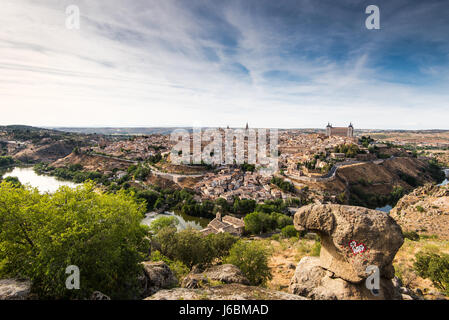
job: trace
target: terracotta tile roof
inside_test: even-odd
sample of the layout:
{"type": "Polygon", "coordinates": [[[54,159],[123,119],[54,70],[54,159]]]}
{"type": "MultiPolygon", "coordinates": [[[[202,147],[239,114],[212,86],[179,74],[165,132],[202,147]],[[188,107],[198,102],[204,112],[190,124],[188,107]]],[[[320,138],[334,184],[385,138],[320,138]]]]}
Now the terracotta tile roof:
{"type": "Polygon", "coordinates": [[[210,227],[218,231],[221,229],[224,229],[227,225],[219,220],[215,218],[208,224],[208,227],[210,227]]]}
{"type": "Polygon", "coordinates": [[[235,217],[227,215],[228,216],[223,217],[222,220],[223,222],[231,224],[234,226],[239,227],[243,227],[245,226],[244,221],[235,217]]]}

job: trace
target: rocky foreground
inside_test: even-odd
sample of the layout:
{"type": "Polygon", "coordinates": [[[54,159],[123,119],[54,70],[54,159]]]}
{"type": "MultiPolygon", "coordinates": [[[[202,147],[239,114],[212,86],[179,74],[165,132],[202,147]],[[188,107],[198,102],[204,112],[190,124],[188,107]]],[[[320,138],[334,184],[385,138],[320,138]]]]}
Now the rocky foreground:
{"type": "Polygon", "coordinates": [[[416,189],[408,195],[404,196],[390,212],[390,216],[394,218],[403,229],[405,231],[414,231],[418,233],[433,235],[437,235],[441,239],[449,240],[449,186],[443,186],[427,185],[416,189]]]}
{"type": "Polygon", "coordinates": [[[401,295],[398,281],[394,277],[393,259],[404,241],[400,226],[387,214],[379,211],[358,207],[335,205],[309,205],[298,210],[295,215],[294,222],[296,229],[315,232],[321,237],[321,248],[320,257],[305,257],[299,262],[289,288],[290,292],[313,299],[326,300],[331,299],[370,300],[413,299],[409,296],[401,295]],[[373,272],[373,267],[378,268],[380,290],[374,291],[367,287],[366,280],[373,272]]]}
{"type": "MultiPolygon", "coordinates": [[[[141,280],[145,300],[196,300],[200,299],[213,300],[250,300],[254,299],[279,300],[384,300],[419,299],[414,294],[403,287],[395,276],[395,271],[392,264],[397,252],[404,242],[401,228],[395,220],[387,214],[379,211],[358,207],[328,204],[324,205],[313,204],[301,208],[295,213],[294,224],[296,229],[309,231],[318,234],[321,240],[320,257],[305,257],[299,261],[290,283],[289,293],[276,291],[250,285],[248,280],[236,266],[228,264],[214,266],[204,269],[195,266],[183,280],[180,287],[176,287],[179,283],[172,271],[164,262],[144,262],[141,280]],[[379,290],[367,284],[376,284],[370,280],[378,269],[379,290]]],[[[0,299],[28,299],[30,283],[3,279],[0,283],[0,299]]],[[[109,298],[97,291],[90,299],[101,300],[109,298]]]]}

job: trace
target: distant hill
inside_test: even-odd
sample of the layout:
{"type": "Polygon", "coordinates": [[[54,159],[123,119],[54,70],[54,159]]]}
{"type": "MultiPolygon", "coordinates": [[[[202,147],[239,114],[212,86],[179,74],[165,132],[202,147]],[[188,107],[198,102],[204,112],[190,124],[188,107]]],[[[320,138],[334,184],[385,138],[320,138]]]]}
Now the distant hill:
{"type": "Polygon", "coordinates": [[[191,128],[171,128],[167,127],[145,128],[129,128],[97,127],[53,127],[48,129],[50,129],[67,132],[74,133],[94,134],[113,135],[139,135],[162,134],[169,134],[175,129],[182,129],[191,130],[191,128]]]}

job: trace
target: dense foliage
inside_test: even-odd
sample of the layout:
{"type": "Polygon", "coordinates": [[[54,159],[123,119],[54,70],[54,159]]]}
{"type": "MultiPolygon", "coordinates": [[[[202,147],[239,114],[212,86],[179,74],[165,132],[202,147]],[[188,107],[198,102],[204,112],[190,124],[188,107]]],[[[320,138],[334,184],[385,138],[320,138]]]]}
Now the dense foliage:
{"type": "Polygon", "coordinates": [[[363,151],[359,149],[359,147],[355,144],[342,144],[335,147],[334,150],[335,153],[341,153],[345,154],[345,157],[350,158],[354,158],[358,154],[364,153],[363,151]]]}
{"type": "Polygon", "coordinates": [[[281,234],[284,238],[288,238],[297,237],[300,235],[299,231],[295,229],[294,225],[287,225],[281,229],[281,234]]]}
{"type": "Polygon", "coordinates": [[[153,236],[153,240],[157,245],[161,254],[173,261],[179,261],[190,268],[195,265],[207,265],[217,260],[221,260],[228,255],[230,248],[238,239],[228,233],[211,234],[204,237],[197,230],[188,229],[177,232],[176,228],[172,226],[168,226],[161,229],[153,236]]]}
{"type": "Polygon", "coordinates": [[[440,254],[432,252],[419,252],[416,256],[416,260],[414,264],[414,268],[418,275],[424,278],[430,279],[434,285],[438,288],[442,290],[447,294],[449,294],[449,254],[440,254]]]}
{"type": "Polygon", "coordinates": [[[116,194],[105,194],[94,191],[94,184],[87,184],[76,189],[63,187],[53,194],[40,194],[37,190],[24,187],[16,187],[6,182],[1,182],[0,190],[0,276],[31,278],[33,285],[32,290],[42,298],[86,298],[94,291],[98,290],[114,298],[134,298],[136,283],[141,268],[139,264],[148,252],[149,244],[146,239],[147,228],[140,224],[144,212],[142,204],[136,202],[133,198],[121,191],[116,194]],[[68,276],[65,272],[68,265],[77,265],[80,271],[80,290],[68,290],[65,285],[68,276]]]}
{"type": "Polygon", "coordinates": [[[368,148],[371,143],[374,142],[374,138],[373,140],[370,136],[361,136],[363,137],[359,138],[359,143],[365,147],[366,148],[368,148]]]}
{"type": "Polygon", "coordinates": [[[272,278],[268,264],[270,252],[259,242],[240,240],[234,244],[230,250],[229,256],[226,258],[225,262],[237,266],[248,279],[252,285],[265,285],[267,281],[272,278]]]}
{"type": "Polygon", "coordinates": [[[14,159],[10,156],[0,156],[0,167],[5,167],[13,165],[15,163],[14,159]]]}
{"type": "Polygon", "coordinates": [[[34,169],[37,174],[44,174],[51,175],[63,180],[67,180],[72,181],[76,183],[81,183],[85,182],[89,180],[106,185],[109,185],[110,183],[108,179],[109,177],[105,175],[100,172],[94,171],[83,171],[83,166],[80,164],[73,164],[66,167],[62,167],[56,168],[47,164],[41,163],[34,166],[34,169]]]}
{"type": "Polygon", "coordinates": [[[286,181],[281,178],[277,177],[273,177],[271,180],[271,184],[272,183],[279,187],[282,191],[287,192],[295,192],[295,188],[293,184],[290,182],[286,181]]]}
{"type": "Polygon", "coordinates": [[[252,234],[259,234],[276,230],[277,229],[281,229],[289,225],[293,225],[293,219],[288,216],[278,212],[274,212],[268,213],[255,211],[249,214],[244,217],[245,225],[245,230],[252,234]]]}

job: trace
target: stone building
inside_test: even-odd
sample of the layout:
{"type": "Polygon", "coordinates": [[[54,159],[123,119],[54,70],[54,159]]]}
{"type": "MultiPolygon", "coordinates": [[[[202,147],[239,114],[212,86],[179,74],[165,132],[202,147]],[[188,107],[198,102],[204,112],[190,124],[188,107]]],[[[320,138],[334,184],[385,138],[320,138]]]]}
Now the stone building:
{"type": "Polygon", "coordinates": [[[333,127],[329,122],[328,125],[326,127],[326,135],[329,136],[341,136],[346,137],[353,138],[354,128],[351,122],[348,127],[333,127]]]}
{"type": "Polygon", "coordinates": [[[229,215],[222,217],[220,212],[217,212],[216,217],[210,222],[206,228],[200,231],[203,235],[207,235],[213,233],[217,234],[218,233],[226,232],[236,236],[242,236],[245,226],[243,219],[236,218],[229,215]]]}

